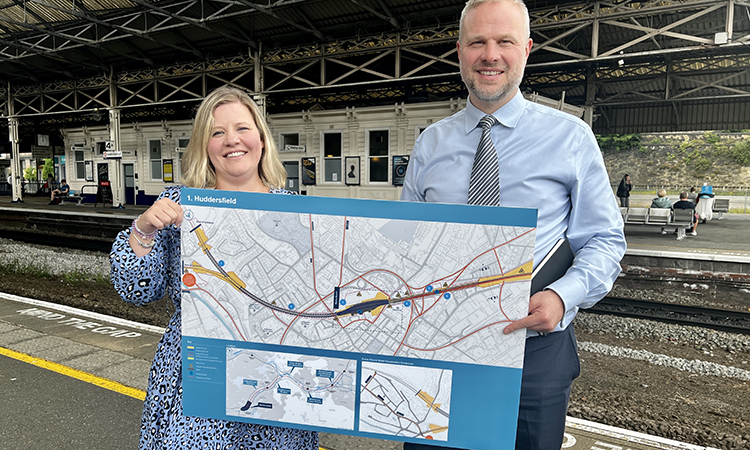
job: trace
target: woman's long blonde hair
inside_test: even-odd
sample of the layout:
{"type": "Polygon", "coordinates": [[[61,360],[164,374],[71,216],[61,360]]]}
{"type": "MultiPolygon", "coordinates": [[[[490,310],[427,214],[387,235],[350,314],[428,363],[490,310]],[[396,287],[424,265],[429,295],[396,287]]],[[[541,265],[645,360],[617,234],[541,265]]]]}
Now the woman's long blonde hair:
{"type": "Polygon", "coordinates": [[[225,86],[213,91],[205,98],[197,110],[195,122],[189,143],[182,160],[182,182],[185,186],[197,188],[215,188],[217,183],[215,170],[208,156],[207,148],[212,132],[214,124],[213,113],[218,106],[228,103],[238,102],[246,106],[251,114],[260,134],[260,139],[264,146],[258,166],[258,174],[263,183],[270,188],[284,188],[286,180],[286,171],[281,161],[273,138],[266,122],[255,103],[248,94],[238,89],[225,86]]]}

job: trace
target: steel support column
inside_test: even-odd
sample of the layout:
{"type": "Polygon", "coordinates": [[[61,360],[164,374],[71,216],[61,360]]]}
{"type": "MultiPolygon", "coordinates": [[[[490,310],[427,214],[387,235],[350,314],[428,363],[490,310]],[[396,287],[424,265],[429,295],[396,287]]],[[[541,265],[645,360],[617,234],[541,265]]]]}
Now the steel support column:
{"type": "Polygon", "coordinates": [[[12,188],[12,203],[23,203],[21,182],[23,175],[20,161],[19,142],[19,135],[18,131],[19,121],[16,117],[11,116],[8,121],[9,129],[9,136],[11,151],[11,166],[12,188]]]}

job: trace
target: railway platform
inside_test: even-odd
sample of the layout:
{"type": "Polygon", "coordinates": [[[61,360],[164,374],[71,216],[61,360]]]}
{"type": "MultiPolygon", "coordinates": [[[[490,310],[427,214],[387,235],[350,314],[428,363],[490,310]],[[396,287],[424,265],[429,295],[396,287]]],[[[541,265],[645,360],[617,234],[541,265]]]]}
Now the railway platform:
{"type": "MultiPolygon", "coordinates": [[[[735,261],[750,262],[750,214],[725,214],[722,219],[714,218],[710,221],[698,225],[697,236],[690,236],[678,241],[672,233],[662,234],[659,226],[626,225],[625,230],[628,246],[628,256],[651,256],[680,258],[685,255],[692,255],[690,259],[703,262],[718,261],[730,262],[735,261]]],[[[123,209],[100,205],[67,203],[58,205],[49,205],[48,197],[25,197],[23,203],[12,203],[8,197],[0,199],[0,219],[4,222],[12,217],[19,222],[22,214],[38,228],[46,224],[52,227],[58,226],[68,220],[78,223],[85,219],[91,223],[98,222],[105,226],[110,226],[114,223],[120,227],[117,231],[130,224],[133,218],[144,212],[150,205],[128,205],[123,209]]]]}
{"type": "MultiPolygon", "coordinates": [[[[18,450],[55,448],[64,450],[81,448],[123,450],[137,448],[141,413],[151,359],[163,329],[64,306],[0,293],[0,388],[4,394],[0,403],[4,411],[0,418],[0,439],[5,450],[18,450]]],[[[562,449],[579,450],[651,450],[711,450],[711,448],[683,443],[569,417],[562,449]]],[[[321,433],[320,450],[401,450],[399,442],[321,433]]]]}
{"type": "MultiPolygon", "coordinates": [[[[98,448],[115,449],[136,448],[140,415],[150,363],[162,330],[158,328],[35,300],[0,293],[0,387],[5,394],[1,403],[5,412],[0,420],[0,439],[6,449],[49,448],[98,448]]],[[[683,270],[701,270],[750,274],[750,215],[731,214],[698,226],[698,236],[678,241],[671,234],[663,235],[658,227],[625,226],[628,250],[623,264],[635,265],[644,258],[661,260],[683,270]]],[[[645,450],[654,448],[695,450],[708,448],[668,440],[570,418],[563,448],[576,450],[593,449],[645,450]]],[[[0,221],[7,215],[19,214],[76,220],[115,217],[128,223],[148,206],[132,206],[122,209],[84,204],[49,205],[45,198],[27,198],[24,203],[0,202],[0,221]]],[[[321,450],[395,450],[401,448],[401,443],[324,433],[321,437],[321,450]]]]}

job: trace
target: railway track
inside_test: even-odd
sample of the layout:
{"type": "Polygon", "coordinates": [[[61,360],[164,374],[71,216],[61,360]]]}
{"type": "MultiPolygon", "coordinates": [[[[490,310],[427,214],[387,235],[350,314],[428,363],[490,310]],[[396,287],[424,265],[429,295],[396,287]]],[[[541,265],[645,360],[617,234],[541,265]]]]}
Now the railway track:
{"type": "Polygon", "coordinates": [[[728,332],[750,335],[750,313],[668,303],[609,297],[605,297],[593,307],[585,311],[587,312],[653,320],[673,324],[696,326],[728,332]]]}
{"type": "MultiPolygon", "coordinates": [[[[658,302],[612,297],[605,297],[592,308],[585,311],[597,314],[606,314],[652,320],[667,323],[702,327],[722,331],[750,335],[750,313],[746,312],[684,305],[674,303],[658,302]]],[[[0,237],[45,246],[103,252],[107,253],[111,250],[112,240],[92,237],[64,235],[16,230],[0,229],[0,237]]],[[[682,278],[672,276],[669,281],[674,282],[708,282],[723,285],[727,288],[738,289],[749,283],[716,279],[697,278],[689,276],[682,278]]],[[[667,280],[650,279],[651,282],[663,282],[667,280]]]]}
{"type": "Polygon", "coordinates": [[[97,251],[109,253],[111,249],[114,239],[108,240],[109,239],[96,238],[49,233],[31,232],[14,229],[6,229],[0,228],[0,237],[16,241],[39,245],[54,247],[80,250],[97,251]]]}

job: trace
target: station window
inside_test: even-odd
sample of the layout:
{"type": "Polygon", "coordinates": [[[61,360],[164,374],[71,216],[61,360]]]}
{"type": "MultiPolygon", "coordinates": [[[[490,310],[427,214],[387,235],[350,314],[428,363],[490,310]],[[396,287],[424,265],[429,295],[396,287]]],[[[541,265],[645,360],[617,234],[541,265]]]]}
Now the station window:
{"type": "MultiPolygon", "coordinates": [[[[76,180],[85,180],[86,178],[85,161],[85,157],[83,148],[74,150],[74,156],[76,171],[76,180]]],[[[78,147],[77,145],[74,147],[78,147]]]]}
{"type": "Polygon", "coordinates": [[[151,178],[152,181],[162,181],[162,150],[161,139],[156,140],[150,140],[148,141],[151,178]]]}
{"type": "Polygon", "coordinates": [[[388,182],[389,150],[389,130],[368,130],[368,169],[370,182],[388,182]]]}
{"type": "Polygon", "coordinates": [[[295,147],[299,146],[299,133],[280,133],[280,144],[279,151],[296,151],[295,147]],[[294,147],[289,149],[287,146],[294,147]]]}
{"type": "Polygon", "coordinates": [[[342,174],[342,133],[338,132],[328,132],[323,134],[323,151],[325,182],[342,182],[341,172],[342,174]]]}

